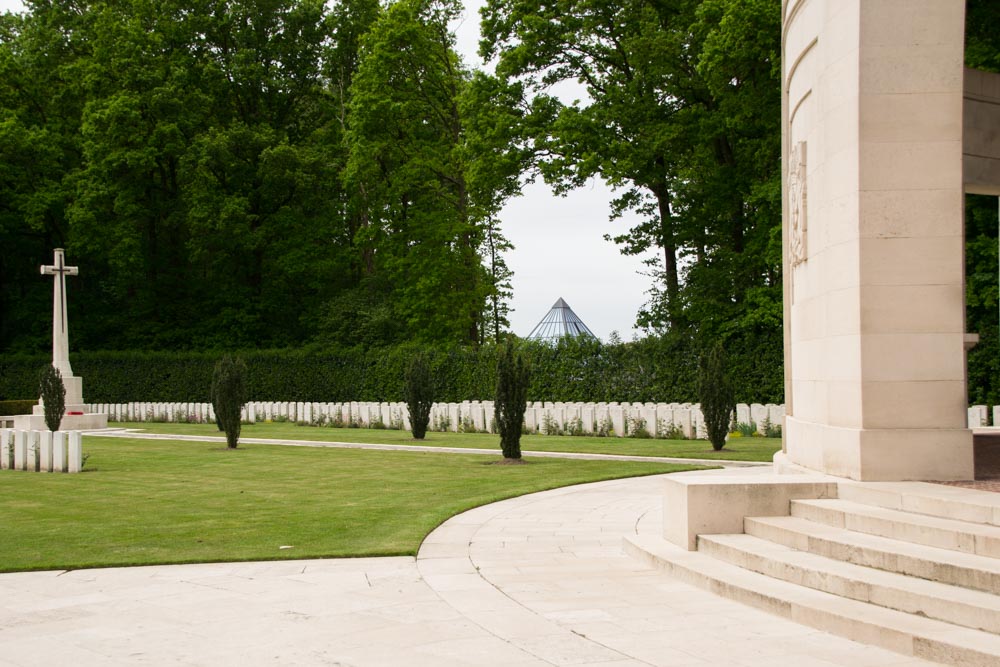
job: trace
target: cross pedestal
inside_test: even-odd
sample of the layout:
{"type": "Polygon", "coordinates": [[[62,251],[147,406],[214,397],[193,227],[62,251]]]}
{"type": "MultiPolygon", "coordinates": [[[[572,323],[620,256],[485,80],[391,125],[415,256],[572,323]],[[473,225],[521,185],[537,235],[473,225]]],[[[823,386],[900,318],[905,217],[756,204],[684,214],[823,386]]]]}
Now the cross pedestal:
{"type": "MultiPolygon", "coordinates": [[[[64,249],[58,248],[54,250],[54,261],[52,265],[43,265],[40,270],[42,275],[54,276],[53,312],[52,365],[59,370],[66,390],[65,407],[67,413],[81,413],[64,415],[60,430],[87,430],[107,427],[107,416],[103,414],[86,414],[83,399],[82,378],[74,376],[69,360],[69,353],[66,299],[66,275],[79,275],[78,267],[65,265],[64,249]]],[[[16,416],[13,423],[16,429],[42,430],[47,428],[44,419],[44,404],[41,399],[31,415],[16,416]]]]}

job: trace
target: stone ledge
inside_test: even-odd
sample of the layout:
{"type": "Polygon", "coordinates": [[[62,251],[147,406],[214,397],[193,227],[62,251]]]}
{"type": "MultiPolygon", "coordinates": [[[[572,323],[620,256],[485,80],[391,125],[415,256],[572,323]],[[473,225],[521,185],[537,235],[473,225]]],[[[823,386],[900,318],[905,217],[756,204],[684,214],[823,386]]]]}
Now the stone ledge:
{"type": "MultiPolygon", "coordinates": [[[[89,413],[81,415],[64,415],[60,424],[60,431],[83,431],[103,429],[107,428],[108,415],[100,413],[89,413]]],[[[13,417],[13,428],[17,430],[48,430],[44,415],[18,415],[13,417]]]]}
{"type": "Polygon", "coordinates": [[[750,516],[788,516],[790,512],[790,501],[794,499],[838,498],[837,481],[824,476],[792,476],[773,474],[751,476],[735,475],[689,474],[673,475],[665,478],[663,535],[664,539],[687,550],[695,550],[699,534],[731,534],[744,532],[744,518],[750,516]]]}

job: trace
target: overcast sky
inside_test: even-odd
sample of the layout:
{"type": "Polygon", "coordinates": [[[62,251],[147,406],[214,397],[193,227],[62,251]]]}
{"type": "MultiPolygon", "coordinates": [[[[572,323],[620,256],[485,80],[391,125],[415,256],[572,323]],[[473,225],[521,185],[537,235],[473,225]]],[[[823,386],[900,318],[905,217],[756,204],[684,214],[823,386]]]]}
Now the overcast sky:
{"type": "MultiPolygon", "coordinates": [[[[525,337],[559,297],[563,298],[596,335],[605,340],[615,330],[627,341],[633,336],[636,313],[646,301],[651,279],[641,274],[645,269],[640,258],[622,256],[616,245],[603,239],[604,234],[621,235],[630,225],[629,219],[609,222],[609,205],[612,195],[600,180],[562,197],[553,196],[544,184],[536,183],[525,188],[523,196],[509,203],[500,215],[502,232],[515,245],[506,260],[514,275],[511,324],[513,332],[525,337]]],[[[481,0],[466,0],[466,18],[455,26],[459,50],[469,65],[478,66],[478,10],[481,0]]],[[[0,0],[0,10],[20,10],[23,6],[19,0],[0,0]]]]}

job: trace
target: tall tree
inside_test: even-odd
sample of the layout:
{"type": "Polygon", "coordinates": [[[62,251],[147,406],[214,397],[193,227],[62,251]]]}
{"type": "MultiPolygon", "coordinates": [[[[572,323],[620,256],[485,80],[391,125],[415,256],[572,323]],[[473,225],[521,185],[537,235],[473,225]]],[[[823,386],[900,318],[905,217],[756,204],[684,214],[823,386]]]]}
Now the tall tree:
{"type": "Polygon", "coordinates": [[[91,49],[80,29],[85,25],[84,4],[71,0],[64,0],[42,3],[29,0],[26,14],[0,14],[0,192],[0,245],[5,249],[0,255],[0,348],[29,350],[44,347],[50,336],[45,323],[37,317],[51,296],[37,280],[38,263],[49,255],[53,247],[69,247],[72,240],[64,212],[72,199],[69,178],[80,163],[79,118],[85,98],[81,93],[78,63],[91,49]]]}
{"type": "Polygon", "coordinates": [[[350,156],[345,178],[348,187],[360,192],[363,224],[356,234],[359,245],[369,248],[367,272],[384,274],[394,294],[395,311],[412,337],[421,340],[462,340],[473,345],[481,341],[484,303],[496,285],[484,271],[480,250],[486,238],[485,228],[497,205],[499,188],[475,169],[468,148],[467,117],[462,102],[471,80],[454,49],[454,36],[447,27],[462,11],[458,0],[399,0],[385,11],[362,42],[361,60],[351,88],[348,136],[350,156]]]}
{"type": "Polygon", "coordinates": [[[510,279],[502,258],[507,245],[494,222],[503,201],[518,189],[519,157],[505,148],[510,89],[487,77],[474,77],[460,64],[448,26],[461,9],[455,1],[404,0],[384,10],[377,0],[275,0],[29,0],[24,15],[0,15],[0,244],[0,348],[42,350],[48,335],[37,315],[48,299],[36,267],[58,245],[85,268],[69,304],[77,348],[158,348],[282,346],[314,342],[335,345],[382,345],[408,339],[477,343],[501,334],[510,279]]]}
{"type": "Polygon", "coordinates": [[[656,298],[641,322],[649,327],[680,331],[692,322],[702,327],[740,319],[748,308],[773,311],[775,289],[779,289],[780,246],[775,245],[780,222],[779,87],[780,6],[773,0],[629,0],[623,4],[599,0],[490,0],[484,11],[483,56],[497,59],[497,73],[507,80],[522,82],[531,93],[528,137],[543,175],[561,191],[599,175],[620,191],[613,212],[638,211],[645,220],[615,239],[628,254],[658,250],[656,298]],[[572,82],[585,87],[583,99],[566,105],[546,92],[553,86],[572,82]],[[768,288],[765,295],[747,296],[754,288],[768,288]]]}

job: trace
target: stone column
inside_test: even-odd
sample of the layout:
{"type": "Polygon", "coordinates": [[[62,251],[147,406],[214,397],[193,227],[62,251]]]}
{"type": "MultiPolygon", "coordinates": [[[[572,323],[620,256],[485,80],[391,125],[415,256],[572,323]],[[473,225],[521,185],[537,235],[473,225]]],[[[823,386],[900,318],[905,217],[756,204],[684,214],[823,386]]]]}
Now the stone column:
{"type": "Polygon", "coordinates": [[[962,133],[964,3],[953,0],[788,0],[784,1],[783,77],[784,227],[786,422],[783,460],[817,471],[859,480],[943,480],[973,478],[972,434],[966,427],[962,133]]]}

